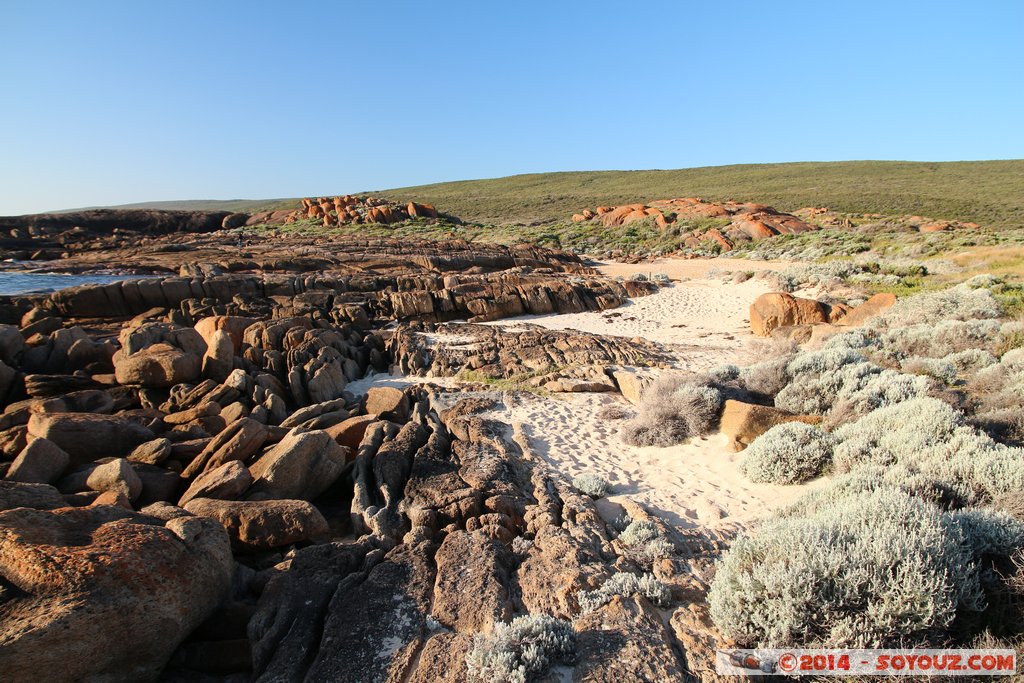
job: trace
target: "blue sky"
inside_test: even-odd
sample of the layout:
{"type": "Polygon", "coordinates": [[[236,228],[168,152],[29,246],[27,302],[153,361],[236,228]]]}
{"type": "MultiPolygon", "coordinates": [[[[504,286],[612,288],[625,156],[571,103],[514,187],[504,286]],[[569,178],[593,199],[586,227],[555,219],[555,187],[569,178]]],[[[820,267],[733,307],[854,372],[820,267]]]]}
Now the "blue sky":
{"type": "Polygon", "coordinates": [[[280,197],[340,193],[441,181],[559,170],[675,168],[754,162],[865,159],[953,160],[1024,157],[1024,52],[1021,48],[1024,2],[590,2],[194,2],[64,2],[0,0],[0,214],[153,200],[280,197]]]}

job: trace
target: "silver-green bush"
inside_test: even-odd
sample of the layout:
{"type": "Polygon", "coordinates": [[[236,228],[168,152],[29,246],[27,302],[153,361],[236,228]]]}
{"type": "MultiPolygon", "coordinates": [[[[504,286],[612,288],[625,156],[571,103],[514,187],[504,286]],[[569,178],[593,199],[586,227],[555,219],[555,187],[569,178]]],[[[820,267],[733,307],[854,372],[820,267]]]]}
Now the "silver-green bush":
{"type": "Polygon", "coordinates": [[[838,442],[834,451],[834,465],[838,471],[848,471],[865,464],[900,468],[903,472],[918,473],[946,482],[965,486],[983,497],[992,497],[1009,491],[1024,489],[1024,449],[1006,446],[966,423],[962,414],[943,402],[930,398],[917,398],[871,412],[855,422],[842,426],[834,432],[838,442]]]}
{"type": "Polygon", "coordinates": [[[574,664],[576,653],[576,636],[570,622],[545,615],[526,615],[515,618],[510,624],[498,623],[491,634],[475,636],[473,645],[466,657],[469,680],[481,683],[527,683],[540,677],[555,663],[574,664]]]}
{"type": "Polygon", "coordinates": [[[706,376],[677,376],[662,377],[645,390],[640,403],[638,416],[622,427],[622,438],[626,443],[636,446],[654,446],[665,447],[677,444],[692,436],[697,436],[707,433],[712,427],[718,416],[724,401],[722,394],[706,376]]]}
{"type": "Polygon", "coordinates": [[[969,282],[948,289],[899,299],[896,303],[881,315],[875,318],[872,324],[878,327],[898,327],[924,323],[937,323],[948,320],[997,319],[1002,313],[1001,306],[989,290],[983,289],[984,285],[972,286],[969,282]]]}
{"type": "Polygon", "coordinates": [[[804,514],[767,521],[754,536],[742,536],[725,555],[718,568],[709,596],[712,618],[724,634],[742,645],[773,646],[877,647],[926,643],[949,628],[959,610],[980,611],[985,605],[975,558],[961,528],[933,505],[888,487],[872,491],[852,494],[825,505],[805,504],[804,514]]]}
{"type": "Polygon", "coordinates": [[[787,369],[791,356],[783,355],[741,369],[739,379],[747,390],[765,397],[774,397],[790,382],[790,376],[787,369]]]}
{"type": "Polygon", "coordinates": [[[671,555],[675,549],[672,543],[664,537],[659,527],[654,522],[639,520],[630,520],[621,532],[618,538],[620,542],[633,550],[637,559],[648,562],[671,555]]]}
{"type": "Polygon", "coordinates": [[[610,489],[610,484],[598,475],[590,474],[583,474],[574,477],[572,481],[573,487],[582,493],[596,499],[603,497],[609,493],[610,489]]]}
{"type": "Polygon", "coordinates": [[[790,422],[776,425],[753,441],[744,452],[745,456],[741,466],[745,475],[753,482],[784,484],[800,483],[820,476],[831,461],[834,440],[831,435],[811,425],[797,422],[790,422]]]}
{"type": "Polygon", "coordinates": [[[592,591],[582,591],[577,596],[577,600],[583,613],[592,612],[607,603],[616,595],[626,597],[643,596],[657,606],[664,607],[669,605],[671,598],[670,590],[650,573],[639,575],[625,572],[620,572],[613,575],[602,584],[599,588],[592,591]]]}

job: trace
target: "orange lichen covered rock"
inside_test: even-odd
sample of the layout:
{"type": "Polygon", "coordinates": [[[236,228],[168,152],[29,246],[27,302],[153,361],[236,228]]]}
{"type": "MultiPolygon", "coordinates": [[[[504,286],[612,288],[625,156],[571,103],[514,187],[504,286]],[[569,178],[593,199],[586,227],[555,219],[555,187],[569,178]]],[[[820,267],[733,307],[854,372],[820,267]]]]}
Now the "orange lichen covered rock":
{"type": "Polygon", "coordinates": [[[775,292],[760,295],[750,307],[750,322],[753,333],[759,336],[769,336],[776,328],[795,325],[810,325],[829,322],[827,308],[818,301],[794,297],[787,293],[775,292]]]}
{"type": "Polygon", "coordinates": [[[782,234],[793,234],[818,229],[818,226],[808,223],[794,215],[780,212],[768,205],[756,203],[728,201],[724,202],[711,202],[695,197],[651,201],[647,204],[637,203],[618,206],[599,206],[594,210],[587,209],[572,215],[571,221],[578,223],[598,219],[604,227],[623,226],[641,220],[650,219],[663,230],[676,223],[698,223],[705,219],[724,219],[720,227],[704,231],[698,228],[683,237],[682,243],[690,248],[698,248],[709,241],[716,243],[724,250],[731,250],[737,243],[772,237],[782,234]]]}

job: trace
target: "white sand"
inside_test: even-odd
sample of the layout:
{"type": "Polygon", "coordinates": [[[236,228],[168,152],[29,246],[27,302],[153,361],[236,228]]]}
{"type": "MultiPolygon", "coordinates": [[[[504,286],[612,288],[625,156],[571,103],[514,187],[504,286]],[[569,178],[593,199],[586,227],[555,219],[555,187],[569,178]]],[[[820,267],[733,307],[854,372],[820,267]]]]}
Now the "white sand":
{"type": "Polygon", "coordinates": [[[602,408],[611,404],[627,405],[615,394],[566,394],[547,397],[520,393],[504,396],[505,407],[495,412],[494,417],[513,423],[521,423],[533,451],[567,479],[586,473],[599,475],[613,485],[612,499],[627,497],[643,504],[653,513],[682,528],[704,527],[713,536],[728,538],[773,510],[789,504],[805,492],[822,485],[823,480],[792,486],[753,484],[745,478],[739,468],[743,454],[730,452],[723,436],[717,434],[685,444],[666,448],[628,446],[621,441],[618,433],[625,421],[597,417],[602,408]]]}
{"type": "Polygon", "coordinates": [[[666,345],[676,358],[679,368],[700,371],[725,362],[742,364],[756,361],[757,345],[749,325],[749,306],[759,295],[771,290],[763,281],[752,279],[739,284],[723,284],[721,277],[709,279],[707,274],[714,270],[752,271],[781,269],[792,264],[785,262],[762,262],[739,259],[663,259],[650,263],[634,264],[604,264],[597,269],[609,276],[661,273],[668,275],[675,282],[651,295],[634,299],[621,307],[601,312],[523,316],[486,323],[514,329],[518,323],[530,323],[557,330],[576,330],[596,334],[633,338],[639,337],[666,345]]]}

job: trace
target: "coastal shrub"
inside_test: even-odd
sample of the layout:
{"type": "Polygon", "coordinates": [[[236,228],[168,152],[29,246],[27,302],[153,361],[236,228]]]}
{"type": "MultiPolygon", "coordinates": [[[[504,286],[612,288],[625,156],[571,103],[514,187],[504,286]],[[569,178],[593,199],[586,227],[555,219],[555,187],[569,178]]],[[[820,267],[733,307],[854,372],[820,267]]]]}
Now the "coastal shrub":
{"type": "Polygon", "coordinates": [[[867,360],[862,349],[851,349],[845,342],[859,344],[866,339],[865,334],[848,335],[833,345],[824,347],[817,351],[798,353],[787,365],[788,384],[775,395],[774,402],[775,406],[797,414],[831,414],[829,425],[833,426],[844,423],[878,408],[932,393],[934,384],[924,377],[905,374],[883,368],[867,360]]]}
{"type": "Polygon", "coordinates": [[[622,439],[630,445],[666,447],[677,444],[690,437],[704,434],[711,430],[721,410],[724,399],[721,390],[711,385],[711,381],[707,376],[694,375],[690,376],[667,376],[658,379],[645,391],[640,403],[638,416],[623,427],[622,439]]]}
{"type": "Polygon", "coordinates": [[[978,427],[991,437],[1005,444],[1017,446],[1024,445],[1024,405],[1018,403],[1015,405],[1002,407],[979,412],[971,417],[971,423],[978,427]]]}
{"type": "Polygon", "coordinates": [[[866,464],[897,468],[906,473],[918,473],[940,481],[964,486],[982,497],[989,498],[1010,491],[1024,489],[1024,450],[1001,444],[965,421],[961,413],[939,400],[927,397],[913,399],[873,411],[856,421],[839,428],[833,433],[837,440],[833,460],[836,471],[844,472],[866,464]]]}
{"type": "Polygon", "coordinates": [[[715,367],[707,372],[707,376],[710,381],[715,384],[729,382],[735,380],[739,377],[740,373],[739,367],[733,364],[724,364],[715,367]]]}
{"type": "Polygon", "coordinates": [[[619,541],[634,551],[638,558],[649,562],[671,555],[675,549],[671,542],[663,536],[660,528],[653,522],[641,520],[630,520],[621,532],[618,538],[619,541]]]}
{"type": "Polygon", "coordinates": [[[787,367],[792,357],[787,355],[774,358],[746,367],[741,370],[739,379],[747,390],[764,398],[773,398],[786,386],[790,379],[787,367]]]}
{"type": "Polygon", "coordinates": [[[963,283],[945,290],[925,293],[898,299],[894,305],[874,319],[874,326],[892,328],[927,323],[937,323],[948,320],[997,319],[1003,312],[997,300],[988,289],[974,287],[967,283],[963,283]]]}
{"type": "Polygon", "coordinates": [[[879,370],[875,365],[863,364],[869,366],[857,374],[857,368],[862,366],[849,366],[843,373],[844,382],[836,397],[836,402],[829,414],[827,425],[830,428],[846,423],[877,409],[913,399],[930,395],[933,389],[933,383],[926,377],[905,374],[886,369],[879,370]]]}
{"type": "Polygon", "coordinates": [[[1002,324],[995,320],[949,320],[936,324],[916,325],[891,329],[878,336],[876,350],[880,357],[896,361],[913,356],[932,358],[942,358],[961,352],[972,350],[991,350],[999,344],[1002,324]]]}
{"type": "Polygon", "coordinates": [[[576,634],[569,622],[546,615],[531,615],[518,616],[509,623],[497,623],[490,635],[479,634],[474,637],[473,645],[466,656],[468,680],[479,683],[527,683],[541,677],[554,664],[574,664],[576,657],[576,634]]]}
{"type": "Polygon", "coordinates": [[[846,385],[848,392],[863,385],[867,376],[882,370],[866,361],[862,355],[848,348],[839,347],[826,349],[815,352],[798,354],[786,367],[791,380],[775,397],[775,406],[799,414],[825,414],[835,403],[846,385]]]}
{"type": "Polygon", "coordinates": [[[919,357],[915,356],[904,360],[901,365],[901,369],[907,373],[932,377],[947,384],[953,384],[958,380],[959,371],[956,365],[944,359],[936,359],[919,357]]]}
{"type": "Polygon", "coordinates": [[[811,425],[797,422],[790,422],[776,425],[754,440],[746,450],[741,467],[745,475],[753,482],[784,484],[800,483],[820,476],[832,460],[833,438],[829,434],[811,425]]]}
{"type": "Polygon", "coordinates": [[[949,512],[946,517],[959,526],[976,559],[987,556],[1001,558],[1009,557],[1024,545],[1024,524],[1007,513],[982,509],[966,509],[949,512]]]}
{"type": "Polygon", "coordinates": [[[580,492],[595,499],[603,497],[609,493],[610,489],[610,484],[598,475],[590,474],[583,474],[577,476],[572,479],[573,486],[580,492]]]}
{"type": "Polygon", "coordinates": [[[962,528],[933,505],[894,489],[881,488],[875,491],[851,494],[829,505],[807,505],[803,515],[766,521],[754,536],[741,536],[720,561],[708,598],[713,620],[726,636],[745,646],[879,647],[908,646],[939,641],[960,611],[979,612],[985,605],[974,554],[962,528]]]}
{"type": "Polygon", "coordinates": [[[1014,348],[1003,353],[999,361],[1008,371],[1016,373],[1024,372],[1024,348],[1014,348]]]}
{"type": "Polygon", "coordinates": [[[626,527],[619,536],[619,540],[627,545],[634,546],[642,545],[659,537],[661,533],[658,527],[655,523],[649,521],[633,520],[626,527]]]}
{"type": "Polygon", "coordinates": [[[870,492],[880,489],[895,489],[935,505],[942,510],[954,510],[981,503],[985,499],[966,485],[942,481],[937,478],[898,467],[888,467],[876,465],[864,465],[844,474],[833,477],[828,486],[805,494],[798,502],[777,513],[779,517],[798,516],[810,505],[831,505],[854,493],[870,492]]]}
{"type": "Polygon", "coordinates": [[[608,603],[615,596],[629,597],[642,596],[646,598],[655,605],[661,607],[667,607],[672,599],[669,589],[651,574],[647,573],[639,576],[635,574],[624,572],[618,572],[611,576],[597,589],[590,591],[582,591],[577,596],[577,600],[583,613],[589,613],[608,603]]]}

